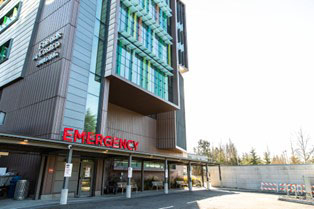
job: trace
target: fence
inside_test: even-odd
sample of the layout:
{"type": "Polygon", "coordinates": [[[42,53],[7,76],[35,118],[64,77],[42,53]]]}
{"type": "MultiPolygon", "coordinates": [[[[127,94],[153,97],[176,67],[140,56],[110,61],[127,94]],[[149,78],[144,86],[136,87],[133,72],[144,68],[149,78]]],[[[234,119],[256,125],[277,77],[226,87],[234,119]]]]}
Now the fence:
{"type": "MultiPolygon", "coordinates": [[[[260,186],[261,191],[270,191],[278,193],[286,193],[287,195],[304,196],[305,196],[306,193],[305,186],[304,184],[297,184],[279,183],[275,183],[261,182],[261,188],[260,186]]],[[[312,192],[312,194],[314,194],[314,190],[313,192],[314,186],[311,186],[312,192]]]]}

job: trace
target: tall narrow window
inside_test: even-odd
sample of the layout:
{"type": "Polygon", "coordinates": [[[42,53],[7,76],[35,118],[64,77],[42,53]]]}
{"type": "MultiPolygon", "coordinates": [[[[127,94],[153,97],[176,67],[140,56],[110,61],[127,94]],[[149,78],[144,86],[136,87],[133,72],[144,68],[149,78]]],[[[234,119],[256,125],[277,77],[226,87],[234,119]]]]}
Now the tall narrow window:
{"type": "Polygon", "coordinates": [[[12,39],[9,40],[2,45],[0,47],[0,64],[4,62],[9,59],[10,52],[12,43],[12,39]]]}

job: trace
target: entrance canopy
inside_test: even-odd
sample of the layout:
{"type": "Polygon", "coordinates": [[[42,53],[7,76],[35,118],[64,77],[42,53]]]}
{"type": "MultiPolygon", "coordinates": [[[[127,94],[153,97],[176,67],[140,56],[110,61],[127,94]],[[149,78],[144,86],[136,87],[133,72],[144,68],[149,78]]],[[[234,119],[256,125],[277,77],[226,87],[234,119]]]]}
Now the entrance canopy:
{"type": "Polygon", "coordinates": [[[93,146],[85,144],[75,143],[68,142],[59,140],[53,140],[40,138],[24,136],[0,133],[0,141],[1,147],[4,147],[3,144],[10,145],[20,145],[18,146],[14,146],[15,148],[22,147],[28,147],[31,149],[41,149],[46,150],[44,149],[55,150],[68,150],[70,144],[74,151],[78,151],[92,153],[104,154],[108,155],[127,156],[131,155],[135,158],[150,159],[159,160],[163,160],[167,159],[170,163],[172,162],[178,164],[187,164],[191,163],[193,165],[201,165],[206,166],[204,165],[212,166],[218,164],[211,162],[204,159],[200,159],[189,157],[185,157],[172,155],[154,154],[150,153],[125,150],[110,148],[102,146],[93,146]]]}

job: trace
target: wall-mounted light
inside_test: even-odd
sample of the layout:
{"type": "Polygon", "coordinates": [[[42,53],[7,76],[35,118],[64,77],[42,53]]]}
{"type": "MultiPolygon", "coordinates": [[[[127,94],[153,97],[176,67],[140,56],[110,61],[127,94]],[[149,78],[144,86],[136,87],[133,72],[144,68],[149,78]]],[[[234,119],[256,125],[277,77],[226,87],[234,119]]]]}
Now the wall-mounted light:
{"type": "Polygon", "coordinates": [[[0,152],[0,156],[8,156],[9,154],[9,152],[0,152]]]}
{"type": "Polygon", "coordinates": [[[29,143],[29,141],[25,139],[26,140],[21,141],[19,144],[25,145],[29,143]]]}

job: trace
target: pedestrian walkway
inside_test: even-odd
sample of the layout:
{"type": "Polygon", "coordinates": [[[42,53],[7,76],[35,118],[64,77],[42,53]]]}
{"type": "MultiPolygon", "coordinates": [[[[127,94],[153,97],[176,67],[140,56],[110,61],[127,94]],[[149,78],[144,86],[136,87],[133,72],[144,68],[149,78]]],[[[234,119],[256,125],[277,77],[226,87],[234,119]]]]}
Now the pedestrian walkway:
{"type": "MultiPolygon", "coordinates": [[[[6,199],[4,200],[0,200],[0,209],[24,209],[28,208],[35,209],[44,206],[54,206],[59,205],[59,200],[36,200],[28,199],[19,201],[17,200],[10,199],[6,199]]],[[[115,199],[126,199],[125,194],[123,194],[123,196],[121,193],[114,195],[107,195],[95,197],[75,198],[69,198],[68,200],[68,204],[73,204],[90,202],[94,202],[115,199]]],[[[162,190],[149,190],[151,191],[137,192],[138,193],[134,192],[132,194],[132,198],[136,198],[149,196],[164,195],[164,191],[162,190]]],[[[169,190],[169,193],[174,193],[185,192],[190,191],[186,188],[184,189],[173,189],[169,190]]],[[[193,188],[193,191],[197,191],[206,190],[206,189],[202,187],[203,188],[193,188]]]]}

